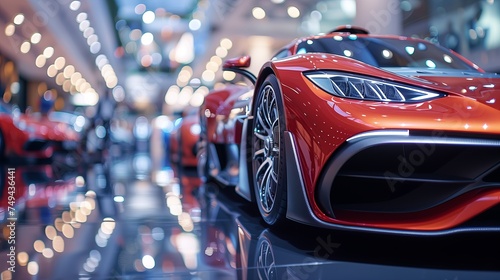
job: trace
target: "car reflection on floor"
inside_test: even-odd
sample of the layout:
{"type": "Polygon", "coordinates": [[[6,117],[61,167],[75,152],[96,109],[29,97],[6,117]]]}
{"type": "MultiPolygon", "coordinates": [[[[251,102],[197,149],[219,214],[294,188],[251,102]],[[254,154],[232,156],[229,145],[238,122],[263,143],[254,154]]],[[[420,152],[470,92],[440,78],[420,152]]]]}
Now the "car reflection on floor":
{"type": "MultiPolygon", "coordinates": [[[[83,167],[76,170],[55,162],[49,165],[16,166],[16,191],[15,274],[2,266],[2,279],[75,279],[341,279],[500,279],[500,239],[498,234],[457,234],[446,237],[409,237],[329,231],[292,223],[276,229],[266,227],[254,207],[235,194],[234,190],[210,185],[203,185],[193,169],[180,170],[174,166],[156,166],[148,154],[142,153],[118,158],[111,157],[108,161],[83,167]]],[[[6,265],[10,257],[8,202],[8,166],[3,166],[0,214],[3,230],[0,249],[0,262],[6,265]]]]}
{"type": "MultiPolygon", "coordinates": [[[[500,246],[498,235],[482,235],[480,239],[472,234],[443,237],[401,237],[322,230],[292,223],[279,229],[267,229],[260,220],[260,214],[234,193],[225,191],[224,193],[210,194],[204,205],[208,207],[201,211],[207,219],[207,224],[212,225],[206,229],[209,236],[225,236],[233,242],[225,248],[236,248],[236,255],[226,256],[227,264],[237,263],[235,271],[239,279],[376,279],[380,277],[384,279],[497,279],[500,275],[500,259],[497,253],[500,246]]],[[[204,251],[211,253],[222,246],[212,246],[218,243],[207,242],[204,251]]]]}

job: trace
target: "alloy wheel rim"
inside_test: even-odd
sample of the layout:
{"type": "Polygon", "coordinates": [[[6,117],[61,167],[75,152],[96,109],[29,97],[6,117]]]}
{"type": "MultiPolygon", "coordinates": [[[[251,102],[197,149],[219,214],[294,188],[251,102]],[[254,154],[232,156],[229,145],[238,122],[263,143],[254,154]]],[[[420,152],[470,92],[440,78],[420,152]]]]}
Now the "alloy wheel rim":
{"type": "Polygon", "coordinates": [[[277,279],[275,259],[271,246],[267,240],[266,240],[261,243],[259,250],[257,263],[259,278],[262,279],[277,279]]]}
{"type": "Polygon", "coordinates": [[[279,114],[275,92],[271,85],[267,85],[263,90],[261,100],[257,109],[255,118],[253,152],[254,178],[256,182],[259,196],[258,199],[263,210],[267,213],[271,212],[274,206],[276,199],[278,185],[280,158],[280,135],[279,114]]]}

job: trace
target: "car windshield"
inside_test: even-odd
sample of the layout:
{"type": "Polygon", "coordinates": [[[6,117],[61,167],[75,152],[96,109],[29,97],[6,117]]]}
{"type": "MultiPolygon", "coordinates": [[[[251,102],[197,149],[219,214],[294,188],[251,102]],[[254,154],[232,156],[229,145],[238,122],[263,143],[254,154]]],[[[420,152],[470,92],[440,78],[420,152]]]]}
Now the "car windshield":
{"type": "Polygon", "coordinates": [[[366,37],[359,37],[355,35],[351,35],[347,37],[337,36],[303,41],[299,43],[297,54],[315,52],[336,54],[352,58],[376,67],[384,68],[399,67],[415,68],[436,69],[452,69],[472,71],[477,71],[451,52],[441,47],[431,43],[414,40],[405,40],[388,38],[366,37]]]}

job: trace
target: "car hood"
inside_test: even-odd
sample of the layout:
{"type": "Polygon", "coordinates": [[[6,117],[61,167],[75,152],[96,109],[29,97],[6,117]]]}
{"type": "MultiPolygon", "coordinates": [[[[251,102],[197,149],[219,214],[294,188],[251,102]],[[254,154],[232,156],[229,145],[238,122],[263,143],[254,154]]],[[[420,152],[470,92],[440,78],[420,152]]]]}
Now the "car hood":
{"type": "Polygon", "coordinates": [[[404,76],[413,80],[419,84],[425,85],[437,90],[451,94],[459,95],[477,100],[477,101],[500,110],[500,103],[495,99],[500,98],[500,76],[494,73],[485,73],[469,71],[451,70],[431,70],[425,69],[419,70],[395,69],[390,71],[396,74],[404,76]]]}
{"type": "Polygon", "coordinates": [[[338,114],[365,125],[366,129],[391,128],[429,129],[472,132],[481,133],[500,133],[500,122],[497,117],[500,111],[500,92],[500,80],[497,75],[484,73],[472,70],[467,72],[450,70],[442,71],[423,69],[384,69],[375,67],[356,60],[334,55],[318,54],[306,54],[286,59],[273,61],[268,64],[275,69],[284,90],[292,96],[302,93],[303,81],[308,91],[315,92],[321,100],[327,100],[328,105],[338,114]],[[329,98],[304,75],[307,71],[330,71],[376,78],[391,82],[409,85],[427,90],[445,93],[447,97],[434,99],[423,102],[411,102],[402,104],[398,102],[377,102],[366,100],[329,98]],[[302,73],[302,79],[294,78],[296,73],[302,73]]]}
{"type": "Polygon", "coordinates": [[[28,125],[35,129],[34,133],[39,137],[45,138],[51,140],[59,141],[70,140],[74,140],[78,138],[77,133],[71,130],[67,124],[55,122],[39,117],[39,118],[26,115],[23,114],[19,116],[19,120],[23,120],[28,125]]]}

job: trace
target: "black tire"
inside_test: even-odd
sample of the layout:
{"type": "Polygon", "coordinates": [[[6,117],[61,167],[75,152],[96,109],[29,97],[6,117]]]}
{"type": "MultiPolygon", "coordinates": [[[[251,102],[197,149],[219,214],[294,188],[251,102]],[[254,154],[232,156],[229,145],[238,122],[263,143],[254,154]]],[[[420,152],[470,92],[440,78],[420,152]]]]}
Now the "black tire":
{"type": "Polygon", "coordinates": [[[253,113],[254,117],[252,131],[249,130],[252,147],[249,156],[249,162],[251,162],[251,171],[255,193],[256,201],[260,213],[263,219],[267,224],[272,225],[280,224],[286,221],[287,193],[286,168],[286,163],[284,147],[284,140],[285,122],[283,104],[278,81],[274,75],[269,75],[260,87],[254,104],[253,113]]]}
{"type": "Polygon", "coordinates": [[[197,146],[197,156],[198,164],[197,168],[199,177],[201,178],[202,182],[206,184],[214,182],[214,178],[210,174],[209,150],[208,143],[208,138],[206,134],[206,129],[202,129],[199,140],[197,146]]]}

